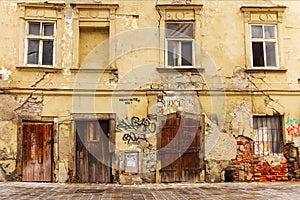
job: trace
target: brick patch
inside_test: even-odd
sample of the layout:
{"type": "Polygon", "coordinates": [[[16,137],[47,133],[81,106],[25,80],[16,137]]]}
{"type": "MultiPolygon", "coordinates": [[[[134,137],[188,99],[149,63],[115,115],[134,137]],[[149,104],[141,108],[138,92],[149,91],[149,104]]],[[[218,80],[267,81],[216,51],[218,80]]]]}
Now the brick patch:
{"type": "Polygon", "coordinates": [[[237,154],[236,158],[233,163],[235,169],[234,174],[234,181],[257,181],[261,182],[270,181],[285,181],[289,180],[288,177],[288,166],[289,166],[287,158],[282,158],[280,162],[276,166],[272,166],[266,161],[264,156],[254,155],[253,147],[253,143],[251,139],[246,137],[240,136],[237,141],[237,154]]]}

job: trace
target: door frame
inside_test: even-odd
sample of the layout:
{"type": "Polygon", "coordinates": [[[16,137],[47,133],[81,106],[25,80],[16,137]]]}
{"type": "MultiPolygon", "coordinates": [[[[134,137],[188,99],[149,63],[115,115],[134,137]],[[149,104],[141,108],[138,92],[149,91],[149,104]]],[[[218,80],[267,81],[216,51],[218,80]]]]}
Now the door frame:
{"type": "MultiPolygon", "coordinates": [[[[74,175],[77,175],[77,146],[76,142],[77,138],[76,129],[76,121],[109,121],[109,131],[108,135],[109,139],[109,143],[108,148],[111,159],[111,177],[115,174],[114,169],[116,169],[116,166],[118,166],[117,160],[115,158],[115,154],[116,134],[115,129],[116,131],[116,114],[114,113],[73,113],[72,116],[72,120],[74,123],[73,128],[74,126],[74,130],[73,132],[75,137],[74,138],[74,152],[73,154],[75,158],[73,162],[74,166],[74,175]]],[[[111,182],[114,182],[113,178],[111,178],[111,182]]]]}
{"type": "Polygon", "coordinates": [[[17,145],[16,166],[16,181],[20,181],[23,182],[22,178],[23,170],[23,157],[24,153],[23,148],[24,144],[23,137],[23,124],[26,123],[41,123],[39,124],[47,123],[51,123],[52,125],[51,144],[51,176],[50,174],[51,179],[50,182],[52,182],[55,180],[54,177],[54,171],[55,163],[54,165],[55,155],[55,147],[54,143],[57,137],[57,127],[58,123],[55,121],[57,121],[55,117],[38,117],[40,118],[32,119],[18,119],[17,126],[17,145]]]}

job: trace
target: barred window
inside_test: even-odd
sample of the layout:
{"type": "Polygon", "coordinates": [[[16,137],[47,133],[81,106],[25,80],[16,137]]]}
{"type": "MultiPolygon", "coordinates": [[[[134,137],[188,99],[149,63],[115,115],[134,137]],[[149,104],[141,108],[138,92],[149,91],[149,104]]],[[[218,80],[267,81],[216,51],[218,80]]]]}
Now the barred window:
{"type": "Polygon", "coordinates": [[[279,154],[283,152],[283,142],[282,121],[282,117],[280,116],[254,116],[253,119],[253,132],[255,136],[254,150],[256,155],[270,155],[279,154]]]}

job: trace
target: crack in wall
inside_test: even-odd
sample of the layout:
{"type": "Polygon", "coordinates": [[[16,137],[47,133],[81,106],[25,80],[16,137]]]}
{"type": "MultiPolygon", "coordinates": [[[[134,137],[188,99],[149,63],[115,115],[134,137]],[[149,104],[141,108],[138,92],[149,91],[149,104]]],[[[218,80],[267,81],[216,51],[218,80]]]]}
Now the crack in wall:
{"type": "Polygon", "coordinates": [[[37,87],[37,85],[45,79],[48,74],[48,72],[45,72],[43,76],[32,85],[30,86],[33,87],[37,87]]]}
{"type": "Polygon", "coordinates": [[[20,116],[20,115],[23,116],[32,117],[41,116],[43,107],[44,97],[42,92],[41,97],[41,98],[36,97],[32,96],[34,95],[34,91],[33,91],[20,106],[13,110],[20,116]]]}

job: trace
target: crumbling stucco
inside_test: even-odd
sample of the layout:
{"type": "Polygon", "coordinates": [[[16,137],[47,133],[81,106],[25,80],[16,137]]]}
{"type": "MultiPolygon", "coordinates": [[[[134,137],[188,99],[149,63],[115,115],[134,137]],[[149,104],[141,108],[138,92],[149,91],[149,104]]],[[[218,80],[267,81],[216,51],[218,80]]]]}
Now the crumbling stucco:
{"type": "Polygon", "coordinates": [[[0,79],[4,80],[5,81],[9,80],[9,79],[11,75],[11,71],[7,69],[5,69],[2,65],[0,72],[0,79]]]}
{"type": "Polygon", "coordinates": [[[16,124],[11,121],[0,121],[0,181],[10,181],[14,180],[15,176],[16,168],[17,143],[17,137],[16,132],[17,134],[17,128],[16,124]]]}
{"type": "Polygon", "coordinates": [[[237,106],[233,106],[232,110],[230,114],[231,120],[231,130],[233,135],[236,136],[240,136],[242,135],[251,138],[253,138],[251,122],[252,120],[252,115],[250,111],[249,104],[246,102],[244,102],[237,106]]]}
{"type": "Polygon", "coordinates": [[[255,87],[251,80],[253,78],[246,73],[244,68],[238,66],[234,68],[233,75],[233,76],[226,79],[225,85],[226,83],[226,88],[231,89],[244,89],[242,90],[249,89],[254,89],[255,87]]]}
{"type": "Polygon", "coordinates": [[[222,132],[218,126],[216,121],[211,121],[207,116],[205,119],[206,124],[205,127],[206,128],[205,135],[205,152],[206,160],[230,160],[236,157],[236,142],[235,138],[231,135],[227,133],[222,132]]]}
{"type": "Polygon", "coordinates": [[[75,159],[74,154],[75,150],[74,141],[75,141],[74,136],[72,133],[72,124],[70,123],[62,123],[60,124],[59,125],[59,144],[58,142],[59,150],[59,159],[55,165],[58,171],[58,176],[57,174],[58,182],[62,183],[67,181],[69,177],[68,175],[70,170],[74,171],[74,165],[75,159]]]}
{"type": "Polygon", "coordinates": [[[39,96],[37,96],[32,93],[27,97],[27,98],[19,107],[15,109],[15,112],[21,117],[29,119],[31,118],[35,118],[39,116],[41,116],[43,108],[43,103],[44,99],[43,96],[37,95],[39,96]]]}

